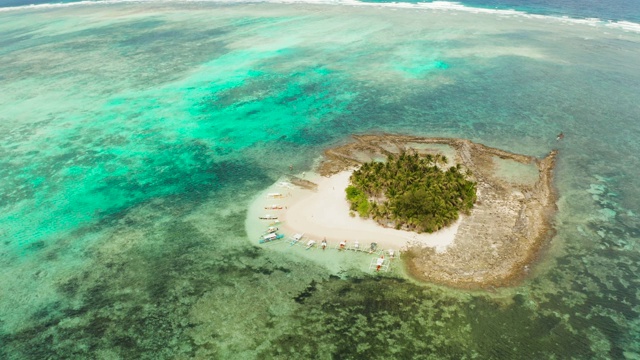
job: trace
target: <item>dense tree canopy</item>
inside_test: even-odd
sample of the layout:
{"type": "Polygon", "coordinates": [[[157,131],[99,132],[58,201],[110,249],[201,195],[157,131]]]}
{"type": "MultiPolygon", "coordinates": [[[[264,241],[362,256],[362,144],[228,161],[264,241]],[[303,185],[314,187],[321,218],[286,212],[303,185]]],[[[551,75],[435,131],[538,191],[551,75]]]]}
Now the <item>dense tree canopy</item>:
{"type": "Polygon", "coordinates": [[[371,162],[365,163],[353,173],[346,191],[351,210],[356,212],[362,217],[370,217],[383,224],[392,223],[398,229],[403,228],[420,232],[433,232],[449,225],[457,220],[460,212],[468,214],[476,199],[476,184],[468,179],[460,170],[460,165],[453,166],[443,171],[437,164],[447,164],[446,156],[438,155],[427,155],[423,157],[413,154],[403,153],[397,156],[390,156],[386,162],[371,162]]]}

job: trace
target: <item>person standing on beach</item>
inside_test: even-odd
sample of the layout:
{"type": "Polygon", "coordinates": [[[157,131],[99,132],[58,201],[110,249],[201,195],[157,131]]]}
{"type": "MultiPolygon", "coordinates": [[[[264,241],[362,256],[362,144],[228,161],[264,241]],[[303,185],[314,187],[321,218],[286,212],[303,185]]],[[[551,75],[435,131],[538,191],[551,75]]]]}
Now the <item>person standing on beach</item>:
{"type": "Polygon", "coordinates": [[[327,245],[327,242],[325,237],[322,242],[322,250],[326,250],[325,249],[327,245]]]}

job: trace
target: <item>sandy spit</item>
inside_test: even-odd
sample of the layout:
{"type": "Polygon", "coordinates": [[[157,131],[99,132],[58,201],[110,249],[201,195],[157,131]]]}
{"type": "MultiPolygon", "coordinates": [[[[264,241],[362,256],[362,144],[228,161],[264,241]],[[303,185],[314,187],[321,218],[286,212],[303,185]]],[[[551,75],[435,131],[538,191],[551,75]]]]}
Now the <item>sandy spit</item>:
{"type": "Polygon", "coordinates": [[[373,220],[350,216],[345,192],[352,170],[346,170],[328,177],[323,177],[314,173],[302,175],[306,179],[318,185],[315,190],[298,187],[285,180],[278,181],[258,196],[250,208],[247,229],[251,239],[257,239],[271,221],[259,220],[258,216],[269,215],[278,216],[280,233],[288,237],[298,233],[304,233],[306,240],[313,239],[320,243],[325,238],[331,248],[345,239],[348,247],[354,246],[357,240],[361,248],[368,248],[373,241],[382,249],[406,250],[408,246],[432,247],[439,253],[446,252],[447,247],[453,244],[461,220],[447,228],[431,234],[423,234],[383,227],[373,220]],[[282,194],[282,197],[268,195],[277,193],[282,194]],[[275,206],[283,209],[267,209],[275,206]]]}

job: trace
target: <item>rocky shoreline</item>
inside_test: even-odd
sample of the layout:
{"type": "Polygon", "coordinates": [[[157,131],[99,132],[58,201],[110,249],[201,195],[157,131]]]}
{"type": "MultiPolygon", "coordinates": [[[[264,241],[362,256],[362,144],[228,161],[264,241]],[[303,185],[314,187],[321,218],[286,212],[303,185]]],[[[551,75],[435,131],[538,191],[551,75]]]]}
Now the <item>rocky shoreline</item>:
{"type": "Polygon", "coordinates": [[[410,274],[418,280],[462,288],[485,288],[511,285],[526,276],[530,264],[535,260],[544,244],[552,237],[555,231],[551,223],[555,214],[557,196],[552,180],[557,150],[552,151],[543,159],[512,153],[462,139],[440,138],[426,138],[410,136],[383,134],[381,135],[354,135],[355,142],[329,149],[324,152],[325,159],[319,166],[318,172],[324,176],[329,176],[367,161],[381,158],[404,151],[415,151],[421,153],[442,153],[450,159],[447,166],[458,164],[471,171],[473,180],[477,182],[478,198],[470,215],[463,217],[452,245],[442,252],[438,252],[434,248],[415,245],[408,247],[403,256],[410,274]],[[515,181],[497,173],[498,161],[511,162],[535,167],[538,177],[532,181],[515,181]]]}

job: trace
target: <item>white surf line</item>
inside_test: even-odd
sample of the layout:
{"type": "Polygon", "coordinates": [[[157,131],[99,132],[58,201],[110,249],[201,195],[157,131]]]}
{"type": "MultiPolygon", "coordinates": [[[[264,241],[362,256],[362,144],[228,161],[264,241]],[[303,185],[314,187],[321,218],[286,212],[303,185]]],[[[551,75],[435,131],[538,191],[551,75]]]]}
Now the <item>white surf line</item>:
{"type": "Polygon", "coordinates": [[[604,20],[599,18],[573,18],[566,16],[560,16],[533,14],[522,11],[510,9],[491,9],[468,6],[458,2],[446,1],[438,1],[418,3],[406,3],[398,2],[380,3],[366,2],[355,0],[100,0],[96,1],[83,1],[68,3],[55,3],[37,4],[0,8],[0,12],[61,8],[77,6],[100,5],[131,3],[149,4],[174,3],[203,3],[244,4],[259,3],[292,4],[337,5],[361,6],[444,11],[455,11],[473,13],[493,14],[505,16],[518,16],[527,18],[556,20],[561,22],[610,28],[628,32],[640,33],[640,23],[625,21],[604,20]]]}

